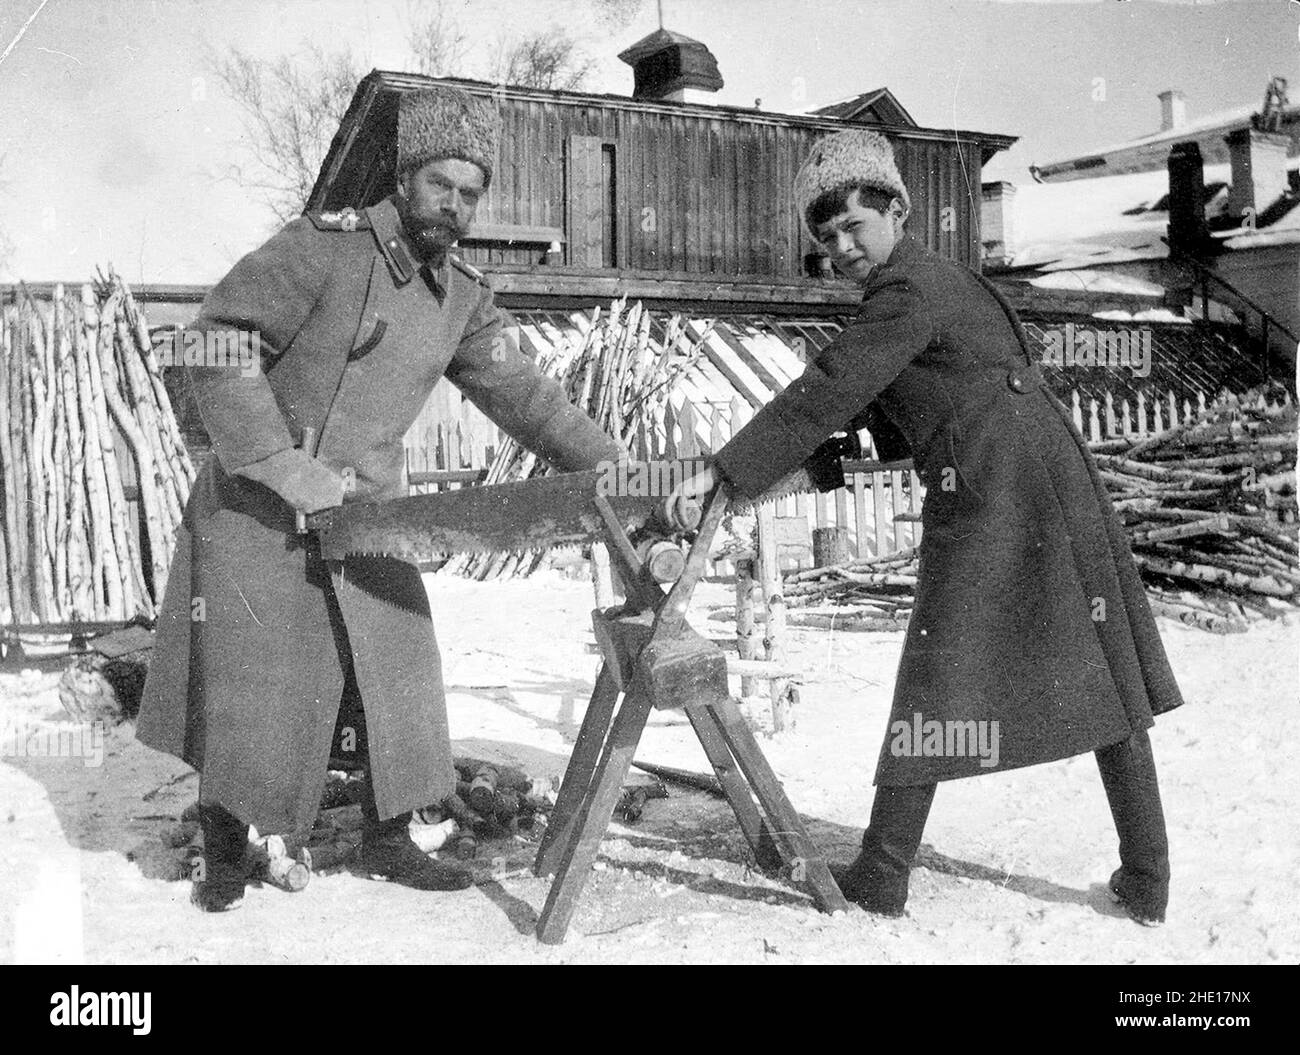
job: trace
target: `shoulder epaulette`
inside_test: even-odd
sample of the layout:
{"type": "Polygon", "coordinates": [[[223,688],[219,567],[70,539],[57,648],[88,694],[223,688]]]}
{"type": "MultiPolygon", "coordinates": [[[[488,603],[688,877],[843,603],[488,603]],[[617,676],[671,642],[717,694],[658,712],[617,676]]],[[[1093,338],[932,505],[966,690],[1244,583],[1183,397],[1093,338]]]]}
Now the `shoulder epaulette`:
{"type": "Polygon", "coordinates": [[[482,286],[489,289],[491,288],[484,274],[476,268],[454,254],[448,254],[448,259],[453,266],[482,286]]]}
{"type": "Polygon", "coordinates": [[[369,218],[363,214],[350,207],[337,211],[312,212],[307,214],[312,223],[318,230],[329,231],[343,231],[348,232],[360,230],[368,230],[372,227],[369,218]]]}

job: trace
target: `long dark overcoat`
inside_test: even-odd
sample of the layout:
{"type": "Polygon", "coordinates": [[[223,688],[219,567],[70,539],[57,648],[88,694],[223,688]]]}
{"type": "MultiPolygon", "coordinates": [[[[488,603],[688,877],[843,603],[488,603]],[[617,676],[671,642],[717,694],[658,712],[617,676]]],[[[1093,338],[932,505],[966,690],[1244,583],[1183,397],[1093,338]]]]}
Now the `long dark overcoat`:
{"type": "Polygon", "coordinates": [[[987,281],[961,265],[942,259],[904,234],[886,263],[869,278],[858,317],[716,456],[716,463],[742,492],[752,497],[792,469],[832,432],[860,419],[868,408],[884,414],[906,438],[927,491],[922,516],[918,591],[899,667],[890,721],[875,780],[882,785],[916,784],[1002,770],[1071,756],[1122,740],[1182,702],[1124,534],[1089,451],[1065,407],[1046,389],[1015,313],[987,281]],[[930,753],[894,731],[927,729],[926,722],[997,722],[998,765],[985,765],[992,753],[930,753]]]}
{"type": "Polygon", "coordinates": [[[300,217],[239,263],[208,295],[195,328],[209,333],[233,330],[260,334],[260,371],[211,364],[186,368],[215,454],[198,475],[180,532],[137,726],[142,742],[182,758],[201,771],[201,799],[221,804],[263,832],[284,832],[309,826],[316,813],[348,665],[352,667],[364,710],[376,804],[383,818],[439,801],[455,788],[439,656],[425,591],[416,567],[396,560],[371,558],[325,563],[293,528],[294,512],[275,490],[285,454],[308,426],[319,430],[319,458],[336,471],[355,469],[358,485],[347,501],[373,501],[403,496],[403,438],[437,381],[445,375],[505,430],[560,468],[579,471],[618,454],[618,448],[502,335],[502,317],[482,276],[453,260],[436,272],[417,266],[403,237],[395,206],[390,199],[358,214],[300,217]]]}

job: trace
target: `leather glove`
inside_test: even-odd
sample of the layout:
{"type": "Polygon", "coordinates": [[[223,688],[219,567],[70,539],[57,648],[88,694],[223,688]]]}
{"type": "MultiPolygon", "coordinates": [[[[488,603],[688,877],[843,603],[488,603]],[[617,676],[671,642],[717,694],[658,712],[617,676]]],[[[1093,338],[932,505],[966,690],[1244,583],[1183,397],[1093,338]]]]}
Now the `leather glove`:
{"type": "Polygon", "coordinates": [[[345,491],[344,477],[299,448],[287,448],[251,465],[240,468],[239,474],[264,485],[274,491],[295,510],[309,514],[342,504],[345,491]]]}

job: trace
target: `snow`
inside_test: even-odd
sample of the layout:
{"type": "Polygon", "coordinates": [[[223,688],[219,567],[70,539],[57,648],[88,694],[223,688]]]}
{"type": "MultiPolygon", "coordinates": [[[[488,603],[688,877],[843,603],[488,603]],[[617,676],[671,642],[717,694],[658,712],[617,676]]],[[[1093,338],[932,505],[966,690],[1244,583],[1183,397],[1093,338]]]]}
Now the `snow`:
{"type": "MultiPolygon", "coordinates": [[[[1168,253],[1160,239],[1167,234],[1168,212],[1164,210],[1125,215],[1126,211],[1154,205],[1168,192],[1168,174],[1164,168],[1150,171],[1053,183],[1017,184],[1012,206],[1015,266],[1053,263],[1073,267],[1120,260],[1164,257],[1168,253]]],[[[1203,168],[1204,184],[1231,183],[1231,165],[1223,163],[1203,168]]],[[[1226,191],[1222,191],[1207,204],[1207,216],[1226,205],[1226,191]]]]}
{"type": "MultiPolygon", "coordinates": [[[[189,883],[170,877],[159,835],[195,797],[196,782],[183,764],[138,745],[128,725],[109,732],[100,767],[69,758],[0,758],[0,822],[6,829],[0,861],[0,957],[15,962],[471,962],[1294,963],[1300,956],[1300,856],[1297,852],[1298,637],[1295,625],[1261,622],[1242,635],[1218,637],[1163,621],[1161,628],[1188,705],[1159,719],[1153,734],[1171,840],[1173,887],[1167,926],[1141,929],[1110,904],[1102,886],[1117,862],[1114,833],[1094,761],[1088,756],[940,787],[902,920],[819,914],[800,889],[750,869],[747,850],[728,808],[703,794],[672,789],[670,799],[650,801],[639,824],[612,826],[563,946],[541,946],[532,934],[549,885],[526,871],[536,844],[526,840],[481,846],[477,887],[458,894],[423,894],[339,872],[315,876],[302,894],[254,886],[238,912],[206,917],[188,904],[189,883]]],[[[529,580],[478,584],[440,576],[426,578],[444,663],[452,731],[459,750],[515,760],[536,776],[561,774],[597,670],[590,632],[591,586],[548,571],[529,580]]],[[[759,741],[817,844],[834,859],[852,856],[870,807],[874,763],[884,730],[903,634],[791,630],[788,662],[805,672],[795,730],[759,741]]],[[[56,663],[37,671],[0,671],[0,723],[60,721],[56,663]]],[[[708,767],[683,714],[655,712],[637,757],[700,771],[708,767]]],[[[726,636],[731,586],[708,582],[697,591],[691,620],[703,633],[726,636]]],[[[744,705],[760,729],[767,725],[766,706],[744,705]]]]}

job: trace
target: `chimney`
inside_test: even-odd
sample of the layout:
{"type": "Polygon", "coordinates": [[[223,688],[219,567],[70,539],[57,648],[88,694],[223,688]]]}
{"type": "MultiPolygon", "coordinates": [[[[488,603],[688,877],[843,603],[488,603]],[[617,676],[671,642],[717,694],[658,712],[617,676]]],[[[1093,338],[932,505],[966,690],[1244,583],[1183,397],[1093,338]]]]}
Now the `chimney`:
{"type": "Polygon", "coordinates": [[[1015,254],[1014,223],[1014,199],[1016,191],[1014,184],[1002,180],[981,184],[980,237],[984,262],[996,265],[1009,263],[1015,254]]]}
{"type": "Polygon", "coordinates": [[[706,102],[706,96],[719,90],[725,84],[719,73],[715,57],[704,44],[684,35],[660,28],[619,54],[619,59],[632,66],[634,74],[634,98],[678,102],[706,102]]]}
{"type": "Polygon", "coordinates": [[[1172,248],[1195,254],[1204,252],[1208,241],[1204,204],[1203,162],[1198,143],[1194,141],[1175,143],[1168,158],[1169,212],[1168,240],[1172,248]]]}
{"type": "Polygon", "coordinates": [[[1229,214],[1235,218],[1254,217],[1266,209],[1288,190],[1287,152],[1290,142],[1288,135],[1260,131],[1252,127],[1243,127],[1225,137],[1228,145],[1231,168],[1231,184],[1228,200],[1229,214]]]}
{"type": "Polygon", "coordinates": [[[1185,96],[1180,90],[1170,89],[1158,94],[1161,105],[1161,131],[1166,131],[1182,127],[1186,122],[1187,115],[1185,96]]]}

